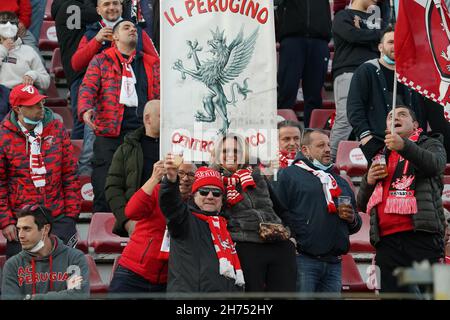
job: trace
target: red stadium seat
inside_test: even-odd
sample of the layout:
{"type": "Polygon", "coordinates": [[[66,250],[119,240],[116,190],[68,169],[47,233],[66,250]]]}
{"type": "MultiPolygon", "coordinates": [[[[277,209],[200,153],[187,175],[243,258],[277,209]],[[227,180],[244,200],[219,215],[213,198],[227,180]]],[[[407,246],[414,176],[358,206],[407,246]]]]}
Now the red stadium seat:
{"type": "Polygon", "coordinates": [[[56,32],[55,23],[54,21],[43,21],[42,27],[40,33],[39,45],[39,49],[43,51],[52,51],[56,48],[60,46],[59,45],[56,32]]]}
{"type": "Polygon", "coordinates": [[[5,237],[4,237],[2,232],[0,232],[0,254],[4,254],[6,251],[6,245],[7,241],[5,237]]]}
{"type": "Polygon", "coordinates": [[[93,248],[95,253],[121,253],[128,242],[130,238],[120,237],[112,233],[113,226],[115,222],[115,216],[111,213],[102,212],[98,212],[93,215],[91,220],[88,232],[88,244],[90,248],[93,248]]]}
{"type": "Polygon", "coordinates": [[[360,215],[362,219],[362,225],[360,230],[356,233],[350,236],[350,252],[355,253],[375,253],[375,249],[370,242],[370,215],[366,213],[360,212],[360,215]]]}
{"type": "Polygon", "coordinates": [[[446,165],[445,171],[445,175],[450,175],[450,165],[448,162],[446,165]]]}
{"type": "MultiPolygon", "coordinates": [[[[86,254],[88,253],[88,247],[87,242],[86,240],[82,240],[79,238],[78,238],[78,242],[77,243],[76,248],[86,254]]],[[[79,235],[77,236],[79,237],[79,235]]]]}
{"type": "Polygon", "coordinates": [[[73,146],[74,150],[74,155],[77,160],[78,160],[81,154],[83,146],[83,140],[81,139],[71,139],[71,142],[73,146]]]}
{"type": "Polygon", "coordinates": [[[83,175],[78,178],[80,179],[81,191],[82,200],[81,207],[81,212],[92,212],[93,208],[93,200],[94,196],[93,191],[93,187],[91,181],[91,177],[89,176],[83,175]]]}
{"type": "Polygon", "coordinates": [[[342,255],[342,292],[366,292],[371,291],[367,287],[366,283],[363,280],[355,262],[353,258],[350,254],[342,255]]]}
{"type": "Polygon", "coordinates": [[[445,175],[443,180],[444,184],[444,189],[442,194],[442,198],[443,206],[448,210],[450,210],[450,176],[446,175],[445,175]]]}
{"type": "Polygon", "coordinates": [[[50,74],[54,74],[55,78],[60,79],[64,79],[65,77],[64,69],[63,69],[60,50],[61,49],[57,48],[53,51],[51,62],[50,65],[50,74]]]}
{"type": "Polygon", "coordinates": [[[357,141],[340,141],[338,148],[336,160],[336,166],[339,171],[343,171],[351,177],[358,176],[362,176],[367,170],[367,161],[359,146],[360,143],[357,141]]]}
{"type": "Polygon", "coordinates": [[[108,291],[108,285],[104,284],[101,278],[100,274],[98,270],[95,262],[92,256],[86,254],[85,256],[86,258],[89,269],[90,274],[89,276],[90,286],[90,290],[91,294],[103,293],[107,293],[108,291]]]}
{"type": "Polygon", "coordinates": [[[45,94],[47,97],[45,101],[45,106],[50,107],[67,107],[68,104],[66,99],[60,97],[59,93],[58,92],[54,81],[52,77],[51,78],[50,85],[45,94]]]}
{"type": "Polygon", "coordinates": [[[355,195],[356,198],[356,189],[354,184],[350,177],[345,173],[341,173],[340,175],[349,185],[352,191],[355,195]]]}
{"type": "Polygon", "coordinates": [[[295,113],[292,109],[278,109],[277,112],[277,114],[284,118],[286,120],[298,121],[298,119],[295,113]]]}
{"type": "Polygon", "coordinates": [[[61,116],[65,128],[69,130],[73,129],[73,118],[72,113],[70,108],[66,107],[50,107],[51,110],[55,113],[61,116]]]}
{"type": "Polygon", "coordinates": [[[335,111],[336,110],[330,109],[314,109],[312,112],[309,125],[310,128],[323,129],[325,128],[327,122],[330,117],[335,111]]]}
{"type": "Polygon", "coordinates": [[[111,283],[112,279],[113,279],[114,273],[118,266],[119,265],[118,262],[121,256],[122,255],[117,255],[119,256],[116,256],[114,260],[112,269],[110,275],[109,283],[111,283]]]}
{"type": "Polygon", "coordinates": [[[44,20],[49,20],[49,21],[53,20],[53,18],[51,14],[51,8],[53,1],[54,0],[47,0],[46,5],[44,17],[44,20]]]}

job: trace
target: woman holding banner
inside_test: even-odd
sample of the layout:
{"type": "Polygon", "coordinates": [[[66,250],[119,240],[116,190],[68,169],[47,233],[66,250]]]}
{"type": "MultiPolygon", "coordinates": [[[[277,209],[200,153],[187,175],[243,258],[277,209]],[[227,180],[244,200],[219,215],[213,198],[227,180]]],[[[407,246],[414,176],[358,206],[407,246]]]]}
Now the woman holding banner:
{"type": "Polygon", "coordinates": [[[251,292],[294,292],[296,287],[296,277],[295,244],[289,240],[290,232],[284,225],[289,225],[285,209],[278,200],[266,178],[261,174],[256,162],[249,158],[249,145],[242,137],[232,134],[228,134],[218,140],[211,158],[211,166],[221,172],[226,190],[226,202],[225,215],[228,221],[228,230],[233,240],[236,244],[236,248],[241,264],[246,284],[245,290],[251,292]]]}

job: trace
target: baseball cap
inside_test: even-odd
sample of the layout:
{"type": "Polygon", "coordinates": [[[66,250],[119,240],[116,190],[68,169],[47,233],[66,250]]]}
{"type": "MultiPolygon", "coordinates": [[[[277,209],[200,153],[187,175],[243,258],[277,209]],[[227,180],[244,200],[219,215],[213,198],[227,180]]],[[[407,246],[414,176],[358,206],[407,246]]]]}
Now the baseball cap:
{"type": "Polygon", "coordinates": [[[37,88],[31,85],[20,84],[16,86],[11,90],[10,94],[10,98],[9,98],[11,106],[15,107],[20,106],[32,106],[36,104],[46,98],[48,97],[40,94],[37,88]]]}

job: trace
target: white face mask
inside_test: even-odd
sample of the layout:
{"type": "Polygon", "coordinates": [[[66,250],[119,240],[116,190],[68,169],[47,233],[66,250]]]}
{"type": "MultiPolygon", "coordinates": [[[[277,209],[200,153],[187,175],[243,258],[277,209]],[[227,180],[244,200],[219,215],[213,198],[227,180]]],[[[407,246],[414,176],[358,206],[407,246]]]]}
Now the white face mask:
{"type": "Polygon", "coordinates": [[[36,245],[32,248],[28,250],[27,251],[31,253],[35,253],[42,249],[44,246],[44,234],[42,237],[36,245]]]}
{"type": "Polygon", "coordinates": [[[4,38],[12,38],[16,37],[18,30],[18,29],[17,25],[13,24],[12,25],[9,21],[5,24],[0,24],[0,36],[2,36],[4,38]]]}

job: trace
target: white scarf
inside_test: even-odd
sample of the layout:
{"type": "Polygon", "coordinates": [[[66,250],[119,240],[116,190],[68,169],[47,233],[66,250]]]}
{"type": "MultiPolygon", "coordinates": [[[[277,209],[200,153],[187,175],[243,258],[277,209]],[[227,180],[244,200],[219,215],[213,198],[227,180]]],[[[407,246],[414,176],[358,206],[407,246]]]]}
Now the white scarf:
{"type": "Polygon", "coordinates": [[[35,138],[33,137],[27,129],[18,121],[18,123],[22,131],[26,135],[27,139],[30,144],[30,172],[31,178],[36,188],[45,187],[46,183],[45,175],[47,173],[41,152],[41,136],[43,129],[43,125],[41,121],[34,129],[35,138]]]}
{"type": "Polygon", "coordinates": [[[327,203],[328,213],[334,213],[338,211],[332,198],[337,197],[341,194],[341,190],[333,176],[331,174],[321,170],[315,170],[311,168],[306,164],[302,161],[298,161],[295,165],[311,173],[318,178],[319,178],[322,184],[324,193],[327,203]]]}
{"type": "Polygon", "coordinates": [[[131,63],[135,57],[135,53],[131,54],[128,59],[124,58],[117,48],[115,50],[118,58],[122,66],[122,78],[119,103],[125,105],[129,107],[138,107],[138,96],[136,90],[136,79],[131,63]]]}

